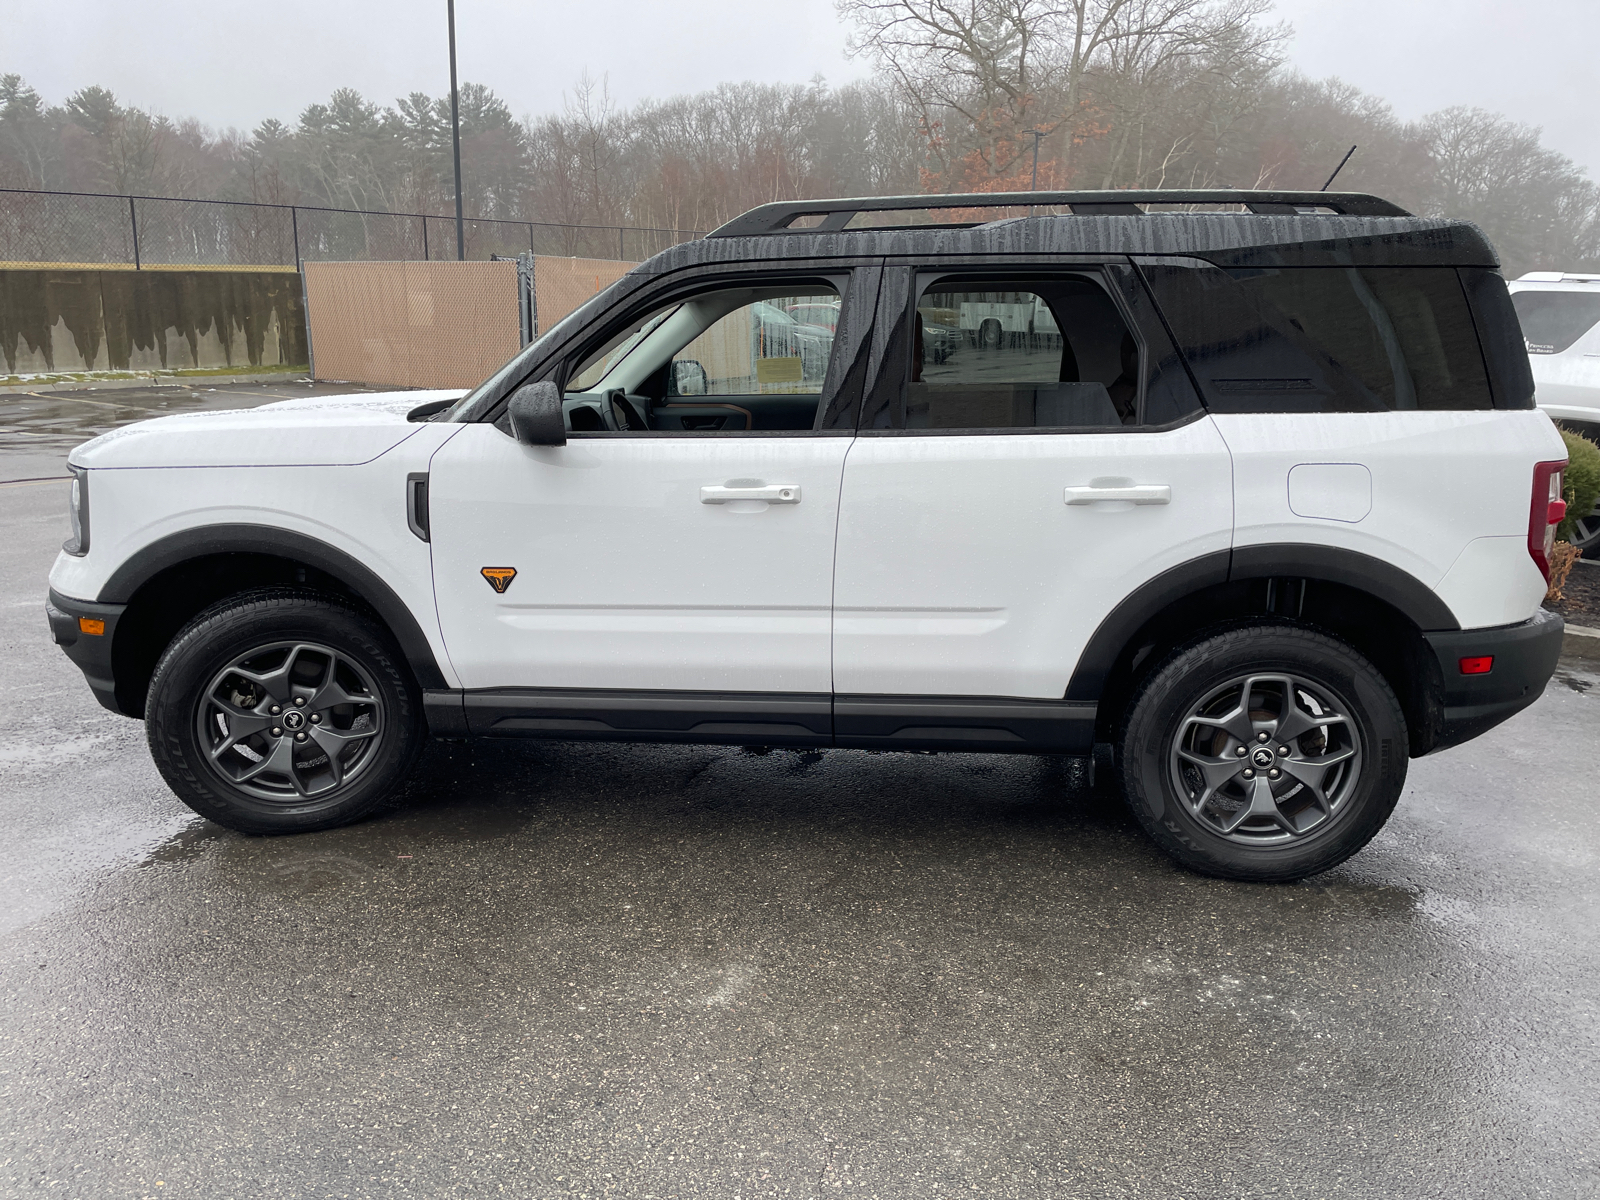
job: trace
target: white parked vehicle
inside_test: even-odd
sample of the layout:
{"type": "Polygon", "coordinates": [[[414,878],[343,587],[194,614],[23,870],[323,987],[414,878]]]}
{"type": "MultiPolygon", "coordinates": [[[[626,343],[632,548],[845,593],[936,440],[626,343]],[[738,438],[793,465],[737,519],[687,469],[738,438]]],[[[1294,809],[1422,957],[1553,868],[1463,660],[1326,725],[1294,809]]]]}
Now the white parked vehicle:
{"type": "Polygon", "coordinates": [[[425,737],[530,737],[1079,755],[1110,742],[1131,808],[1157,843],[1194,869],[1241,879],[1292,879],[1336,865],[1370,840],[1399,799],[1408,759],[1470,739],[1533,702],[1555,668],[1562,621],[1541,609],[1565,452],[1550,419],[1536,409],[1522,335],[1492,250],[1473,225],[1412,217],[1381,200],[1355,194],[1109,192],[769,204],[642,265],[545,334],[472,392],[323,398],[149,421],[102,436],[73,451],[73,534],[51,572],[49,614],[55,635],[107,708],[145,721],[156,764],[195,811],[246,832],[311,830],[359,818],[395,790],[425,737]],[[984,302],[1047,313],[1056,333],[944,354],[925,330],[984,302]],[[1075,211],[964,226],[881,228],[895,210],[1048,203],[1075,211]],[[817,370],[765,314],[835,301],[839,312],[817,370]],[[1145,204],[1214,204],[1247,211],[1146,213],[1145,204]]]}
{"type": "MultiPolygon", "coordinates": [[[[1522,326],[1536,390],[1536,404],[1558,422],[1592,441],[1600,442],[1600,275],[1533,271],[1508,284],[1522,326]]],[[[1573,543],[1592,557],[1600,543],[1600,502],[1592,513],[1576,521],[1573,543]]]]}

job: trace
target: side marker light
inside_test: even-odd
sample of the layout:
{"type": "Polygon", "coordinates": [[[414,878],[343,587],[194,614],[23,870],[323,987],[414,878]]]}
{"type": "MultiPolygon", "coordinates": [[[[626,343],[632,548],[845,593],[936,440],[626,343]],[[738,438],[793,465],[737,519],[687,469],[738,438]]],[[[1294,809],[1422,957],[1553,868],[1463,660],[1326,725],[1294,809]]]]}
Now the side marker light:
{"type": "Polygon", "coordinates": [[[1493,662],[1493,656],[1460,657],[1459,664],[1459,670],[1464,675],[1476,675],[1487,674],[1492,670],[1493,662]]]}
{"type": "Polygon", "coordinates": [[[105,631],[105,624],[103,620],[85,617],[81,617],[77,620],[80,633],[97,636],[103,636],[105,631]]]}

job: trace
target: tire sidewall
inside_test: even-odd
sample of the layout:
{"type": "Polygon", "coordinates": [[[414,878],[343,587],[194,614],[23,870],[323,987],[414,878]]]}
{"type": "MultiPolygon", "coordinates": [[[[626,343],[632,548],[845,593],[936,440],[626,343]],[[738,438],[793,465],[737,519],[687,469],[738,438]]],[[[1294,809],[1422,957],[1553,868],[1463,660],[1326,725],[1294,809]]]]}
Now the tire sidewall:
{"type": "Polygon", "coordinates": [[[157,766],[179,797],[203,816],[231,828],[250,833],[299,832],[346,823],[365,814],[384,799],[404,775],[420,746],[420,696],[397,648],[376,623],[356,609],[315,594],[276,590],[231,598],[199,614],[173,639],[153,674],[147,698],[147,737],[157,766]],[[299,639],[329,646],[359,662],[381,694],[385,728],[372,760],[354,780],[325,796],[294,802],[270,802],[231,785],[208,763],[197,732],[196,712],[205,690],[218,673],[254,646],[299,639]]]}
{"type": "Polygon", "coordinates": [[[1326,635],[1290,625],[1243,628],[1205,639],[1176,652],[1154,672],[1131,705],[1119,745],[1124,788],[1134,814],[1157,841],[1187,865],[1203,872],[1231,878],[1266,881],[1293,880],[1333,867],[1363,847],[1389,817],[1403,788],[1409,754],[1404,719],[1397,698],[1379,673],[1350,647],[1326,635]],[[1170,754],[1184,718],[1205,695],[1246,673],[1294,673],[1333,692],[1349,708],[1361,741],[1363,760],[1356,786],[1329,822],[1301,840],[1256,849],[1208,830],[1188,809],[1171,776],[1170,754]]]}

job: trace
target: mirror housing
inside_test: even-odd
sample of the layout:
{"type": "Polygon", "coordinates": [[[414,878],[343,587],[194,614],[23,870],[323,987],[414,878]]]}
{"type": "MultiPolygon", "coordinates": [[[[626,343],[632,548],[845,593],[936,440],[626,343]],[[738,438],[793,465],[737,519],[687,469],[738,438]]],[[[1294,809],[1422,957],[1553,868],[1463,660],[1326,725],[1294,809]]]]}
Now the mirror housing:
{"type": "Polygon", "coordinates": [[[564,446],[568,440],[563,412],[562,393],[552,381],[540,381],[523,385],[512,394],[508,403],[508,414],[514,436],[523,445],[550,446],[564,446]]]}

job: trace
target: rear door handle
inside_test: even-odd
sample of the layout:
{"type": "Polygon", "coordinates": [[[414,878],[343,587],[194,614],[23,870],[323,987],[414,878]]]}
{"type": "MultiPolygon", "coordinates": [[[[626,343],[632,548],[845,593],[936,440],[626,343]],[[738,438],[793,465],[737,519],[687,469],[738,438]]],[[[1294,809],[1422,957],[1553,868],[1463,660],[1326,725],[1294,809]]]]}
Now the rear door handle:
{"type": "Polygon", "coordinates": [[[1128,485],[1124,486],[1078,486],[1066,487],[1064,499],[1067,505],[1087,505],[1099,502],[1119,501],[1142,505],[1164,505],[1170,503],[1171,490],[1169,485],[1128,485]]]}
{"type": "Polygon", "coordinates": [[[771,504],[798,504],[802,498],[800,485],[774,485],[740,486],[706,485],[700,488],[701,502],[705,504],[721,504],[733,501],[748,500],[765,501],[771,504]]]}

